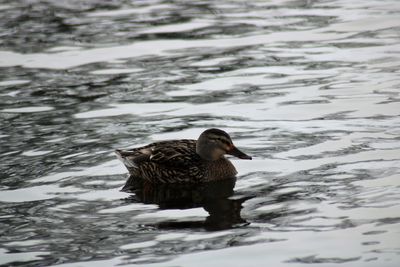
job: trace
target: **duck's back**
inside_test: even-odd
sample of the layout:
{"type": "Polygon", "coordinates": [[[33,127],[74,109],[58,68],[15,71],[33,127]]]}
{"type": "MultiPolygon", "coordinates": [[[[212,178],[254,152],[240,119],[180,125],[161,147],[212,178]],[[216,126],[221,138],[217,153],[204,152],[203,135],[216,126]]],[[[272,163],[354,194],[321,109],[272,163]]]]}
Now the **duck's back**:
{"type": "Polygon", "coordinates": [[[152,182],[167,183],[192,182],[196,182],[196,179],[200,179],[204,175],[201,170],[204,169],[202,165],[202,161],[196,152],[196,140],[184,139],[182,140],[173,140],[157,142],[142,147],[125,150],[116,150],[117,155],[127,168],[132,176],[136,176],[152,182]]]}
{"type": "Polygon", "coordinates": [[[226,178],[230,178],[236,175],[236,170],[230,161],[223,157],[216,161],[207,161],[202,159],[196,152],[196,140],[184,139],[182,140],[175,140],[156,142],[142,147],[125,150],[116,150],[117,157],[122,161],[129,171],[132,179],[139,177],[144,179],[153,183],[195,183],[226,178]]]}

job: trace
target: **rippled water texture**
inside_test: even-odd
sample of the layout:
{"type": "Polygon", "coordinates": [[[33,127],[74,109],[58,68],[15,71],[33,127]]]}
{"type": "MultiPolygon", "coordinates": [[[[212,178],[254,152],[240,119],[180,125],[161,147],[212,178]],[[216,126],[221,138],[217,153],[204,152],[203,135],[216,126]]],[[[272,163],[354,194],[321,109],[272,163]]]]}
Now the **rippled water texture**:
{"type": "Polygon", "coordinates": [[[400,2],[396,0],[310,1],[112,1],[2,0],[0,6],[0,167],[0,265],[9,266],[194,266],[400,266],[400,2]],[[193,188],[146,188],[133,194],[119,192],[126,179],[126,170],[113,154],[115,148],[137,146],[157,140],[177,138],[196,138],[205,128],[220,127],[230,133],[237,146],[253,157],[252,161],[232,160],[239,172],[237,179],[193,188]]]}

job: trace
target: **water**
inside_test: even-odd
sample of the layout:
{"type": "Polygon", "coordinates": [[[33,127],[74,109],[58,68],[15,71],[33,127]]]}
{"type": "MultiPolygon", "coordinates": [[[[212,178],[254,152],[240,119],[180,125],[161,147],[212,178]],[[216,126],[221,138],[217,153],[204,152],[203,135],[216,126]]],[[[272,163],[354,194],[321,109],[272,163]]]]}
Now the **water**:
{"type": "Polygon", "coordinates": [[[0,198],[0,265],[9,266],[304,266],[400,266],[400,105],[399,101],[400,37],[400,3],[395,1],[200,1],[40,1],[1,1],[0,8],[0,120],[1,171],[0,198]],[[252,161],[233,160],[239,172],[237,180],[222,185],[191,188],[152,190],[131,195],[119,191],[126,179],[126,170],[111,152],[116,148],[142,145],[152,141],[175,138],[195,138],[208,127],[222,128],[231,134],[237,146],[253,157],[252,161]]]}

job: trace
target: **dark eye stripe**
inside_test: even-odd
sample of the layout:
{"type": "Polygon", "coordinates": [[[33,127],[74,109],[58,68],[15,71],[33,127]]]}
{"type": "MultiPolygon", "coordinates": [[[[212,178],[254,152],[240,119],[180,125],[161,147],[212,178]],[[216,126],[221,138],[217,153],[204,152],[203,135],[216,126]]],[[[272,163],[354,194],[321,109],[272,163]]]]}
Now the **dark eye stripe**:
{"type": "Polygon", "coordinates": [[[230,142],[224,139],[221,139],[222,142],[227,145],[230,145],[230,142]]]}
{"type": "Polygon", "coordinates": [[[217,140],[229,146],[231,143],[232,142],[228,139],[224,137],[218,136],[210,136],[210,139],[217,141],[217,140]]]}
{"type": "Polygon", "coordinates": [[[230,145],[230,142],[224,138],[219,137],[215,139],[218,140],[227,145],[230,145]]]}

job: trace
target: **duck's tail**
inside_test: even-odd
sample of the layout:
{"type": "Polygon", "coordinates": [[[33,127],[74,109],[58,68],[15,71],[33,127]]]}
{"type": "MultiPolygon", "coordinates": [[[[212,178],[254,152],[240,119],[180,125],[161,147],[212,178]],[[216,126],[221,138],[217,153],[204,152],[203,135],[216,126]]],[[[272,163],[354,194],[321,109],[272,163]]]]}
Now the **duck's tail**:
{"type": "Polygon", "coordinates": [[[137,151],[133,150],[126,150],[116,149],[115,152],[117,157],[128,169],[131,168],[136,168],[138,167],[137,160],[140,155],[138,155],[137,151]]]}

